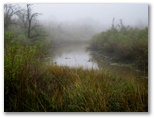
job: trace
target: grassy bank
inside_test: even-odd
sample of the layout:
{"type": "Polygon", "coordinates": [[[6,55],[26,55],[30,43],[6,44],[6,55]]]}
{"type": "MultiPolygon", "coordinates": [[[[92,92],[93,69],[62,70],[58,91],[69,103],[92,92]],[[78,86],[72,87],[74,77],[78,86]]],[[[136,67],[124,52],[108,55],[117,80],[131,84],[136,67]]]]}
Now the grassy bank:
{"type": "Polygon", "coordinates": [[[141,111],[147,111],[148,109],[148,82],[146,78],[119,78],[106,72],[93,70],[85,70],[82,68],[74,68],[64,67],[54,66],[50,66],[47,70],[50,76],[50,84],[49,84],[51,92],[47,92],[49,96],[48,101],[50,101],[50,105],[53,105],[48,109],[45,110],[49,111],[88,111],[141,111]]]}
{"type": "MultiPolygon", "coordinates": [[[[83,111],[87,112],[92,111],[96,111],[107,112],[112,111],[112,112],[116,111],[120,112],[121,111],[130,111],[134,112],[136,111],[140,112],[144,111],[148,111],[148,80],[145,78],[131,78],[127,79],[115,77],[107,73],[101,71],[89,70],[85,70],[81,68],[73,69],[73,68],[54,66],[49,66],[44,73],[36,72],[37,76],[36,75],[32,77],[25,78],[19,77],[20,80],[12,81],[9,83],[6,80],[5,86],[8,93],[5,97],[5,111],[50,111],[48,112],[55,111],[83,111]]],[[[35,73],[33,71],[32,75],[35,73]]],[[[6,95],[6,90],[5,93],[6,95]]]]}

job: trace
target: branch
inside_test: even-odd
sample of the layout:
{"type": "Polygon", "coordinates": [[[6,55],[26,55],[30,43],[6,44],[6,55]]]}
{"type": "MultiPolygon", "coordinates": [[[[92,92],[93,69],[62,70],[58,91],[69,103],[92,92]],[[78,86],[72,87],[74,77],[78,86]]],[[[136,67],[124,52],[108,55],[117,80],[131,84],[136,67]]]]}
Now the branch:
{"type": "Polygon", "coordinates": [[[30,20],[31,22],[33,18],[39,15],[42,15],[39,13],[33,13],[31,16],[30,20]]]}
{"type": "Polygon", "coordinates": [[[39,25],[33,25],[35,26],[31,27],[30,31],[35,30],[35,28],[41,26],[39,25]]]}
{"type": "Polygon", "coordinates": [[[39,34],[35,34],[37,35],[30,36],[30,38],[34,38],[39,36],[39,34]]]}

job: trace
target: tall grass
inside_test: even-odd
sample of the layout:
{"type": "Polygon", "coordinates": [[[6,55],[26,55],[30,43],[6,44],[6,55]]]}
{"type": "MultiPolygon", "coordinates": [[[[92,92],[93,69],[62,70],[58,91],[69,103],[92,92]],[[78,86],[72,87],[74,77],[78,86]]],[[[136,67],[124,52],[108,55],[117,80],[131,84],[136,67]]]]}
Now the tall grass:
{"type": "Polygon", "coordinates": [[[128,78],[120,78],[112,76],[111,74],[105,73],[102,71],[97,71],[92,69],[90,70],[85,70],[82,68],[73,69],[73,68],[54,66],[52,66],[48,68],[48,73],[52,74],[51,83],[49,86],[53,86],[49,89],[55,90],[52,93],[48,92],[48,95],[52,98],[48,98],[50,102],[52,100],[51,104],[54,105],[48,110],[55,111],[83,111],[87,112],[94,111],[96,112],[101,111],[107,111],[105,112],[113,111],[111,112],[118,111],[148,111],[148,90],[147,79],[145,78],[128,78]],[[56,86],[59,88],[52,89],[56,86]]]}
{"type": "Polygon", "coordinates": [[[33,100],[32,97],[36,95],[36,82],[38,78],[41,74],[43,72],[40,72],[44,69],[44,65],[42,65],[42,58],[45,53],[44,47],[42,44],[34,45],[30,44],[30,42],[26,43],[28,42],[23,43],[24,40],[22,41],[15,39],[14,35],[11,34],[13,33],[7,32],[4,37],[5,37],[4,54],[4,99],[5,97],[4,103],[5,111],[26,111],[25,107],[23,106],[27,104],[27,101],[31,101],[30,103],[33,101],[32,105],[35,101],[35,97],[33,100]]]}

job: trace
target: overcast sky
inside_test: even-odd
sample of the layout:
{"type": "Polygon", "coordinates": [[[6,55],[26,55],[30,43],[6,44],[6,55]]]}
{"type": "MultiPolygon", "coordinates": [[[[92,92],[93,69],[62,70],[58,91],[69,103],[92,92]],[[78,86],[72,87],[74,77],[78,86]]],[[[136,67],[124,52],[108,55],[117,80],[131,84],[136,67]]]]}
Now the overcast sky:
{"type": "MultiPolygon", "coordinates": [[[[54,20],[59,22],[64,21],[73,22],[80,21],[84,19],[89,19],[92,21],[98,22],[104,25],[111,25],[113,17],[115,17],[115,22],[120,22],[117,20],[122,19],[124,24],[129,25],[136,25],[143,24],[148,25],[148,4],[33,4],[33,11],[35,12],[42,13],[42,15],[38,18],[42,20],[54,21],[54,20]]],[[[27,6],[25,5],[20,5],[23,6],[27,6]]]]}

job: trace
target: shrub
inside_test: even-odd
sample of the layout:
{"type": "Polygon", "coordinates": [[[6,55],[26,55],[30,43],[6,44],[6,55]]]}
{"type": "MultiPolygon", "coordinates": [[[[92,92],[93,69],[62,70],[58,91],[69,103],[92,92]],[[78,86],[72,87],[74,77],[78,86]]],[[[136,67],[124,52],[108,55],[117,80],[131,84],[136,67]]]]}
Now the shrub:
{"type": "Polygon", "coordinates": [[[104,54],[111,57],[113,60],[127,62],[129,61],[130,62],[139,68],[139,69],[147,71],[148,67],[148,28],[140,29],[129,27],[124,27],[124,26],[119,30],[112,28],[106,31],[99,34],[96,34],[93,38],[91,42],[91,49],[94,50],[99,53],[104,54]]]}

